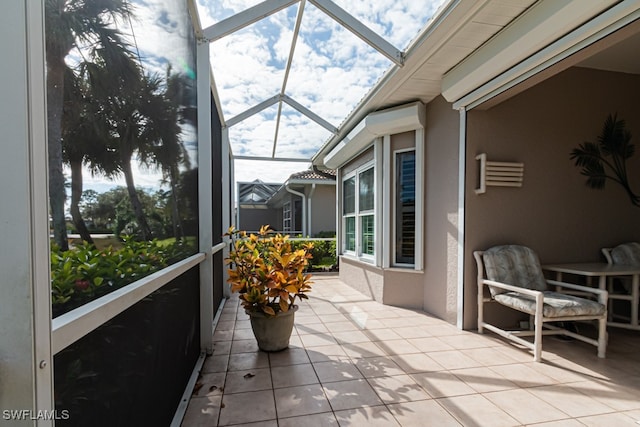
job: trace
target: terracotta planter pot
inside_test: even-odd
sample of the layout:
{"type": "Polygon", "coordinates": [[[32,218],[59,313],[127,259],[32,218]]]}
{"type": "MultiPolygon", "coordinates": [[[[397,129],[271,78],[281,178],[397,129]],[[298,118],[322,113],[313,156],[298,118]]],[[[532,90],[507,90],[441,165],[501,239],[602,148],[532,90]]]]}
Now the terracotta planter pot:
{"type": "Polygon", "coordinates": [[[267,316],[262,313],[246,311],[250,317],[252,329],[258,343],[259,348],[264,351],[271,352],[280,351],[288,348],[291,335],[294,323],[295,312],[299,309],[296,304],[286,312],[280,312],[275,316],[267,316]]]}

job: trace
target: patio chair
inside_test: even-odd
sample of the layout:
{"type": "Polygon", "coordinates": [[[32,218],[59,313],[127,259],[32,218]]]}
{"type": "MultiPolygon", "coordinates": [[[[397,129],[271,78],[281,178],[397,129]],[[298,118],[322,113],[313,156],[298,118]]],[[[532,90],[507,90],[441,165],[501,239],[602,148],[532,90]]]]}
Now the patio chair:
{"type": "Polygon", "coordinates": [[[474,251],[478,271],[478,330],[481,334],[485,328],[502,336],[512,340],[532,350],[534,354],[534,361],[541,361],[543,335],[565,335],[590,344],[597,346],[598,357],[604,358],[606,351],[607,291],[588,287],[545,279],[536,253],[528,247],[516,245],[494,246],[486,251],[474,251]],[[530,330],[509,331],[484,321],[484,306],[485,302],[496,302],[530,316],[530,330]],[[556,322],[588,321],[598,320],[598,338],[594,339],[563,328],[556,322]],[[594,296],[598,301],[558,292],[562,288],[587,293],[594,296]],[[534,336],[533,343],[520,337],[523,336],[534,336]],[[485,295],[485,286],[489,287],[489,295],[485,295]],[[555,286],[557,291],[548,290],[550,286],[555,286]]]}
{"type": "MultiPolygon", "coordinates": [[[[627,242],[619,245],[613,248],[602,248],[602,252],[609,264],[640,266],[640,243],[636,242],[627,242]]],[[[633,301],[632,288],[632,281],[627,277],[622,277],[616,278],[610,277],[608,281],[608,291],[612,300],[624,300],[633,301]]],[[[621,318],[627,321],[631,319],[624,315],[613,313],[613,302],[609,315],[611,321],[614,318],[621,318]]]]}
{"type": "Polygon", "coordinates": [[[601,250],[609,264],[640,265],[640,243],[634,242],[630,242],[621,244],[613,248],[604,248],[601,250]]]}

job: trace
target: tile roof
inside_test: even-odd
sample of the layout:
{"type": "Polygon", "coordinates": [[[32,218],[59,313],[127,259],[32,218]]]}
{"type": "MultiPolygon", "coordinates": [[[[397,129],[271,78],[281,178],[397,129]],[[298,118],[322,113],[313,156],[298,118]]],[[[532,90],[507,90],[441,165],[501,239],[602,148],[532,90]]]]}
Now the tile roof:
{"type": "Polygon", "coordinates": [[[336,177],[336,170],[326,170],[322,171],[318,170],[310,169],[303,171],[294,173],[290,175],[289,180],[320,180],[335,181],[336,177]]]}

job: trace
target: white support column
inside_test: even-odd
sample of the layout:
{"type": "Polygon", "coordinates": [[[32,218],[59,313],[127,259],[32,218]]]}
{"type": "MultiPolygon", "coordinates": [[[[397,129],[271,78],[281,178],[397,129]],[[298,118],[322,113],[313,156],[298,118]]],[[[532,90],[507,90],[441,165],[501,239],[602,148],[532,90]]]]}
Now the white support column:
{"type": "MultiPolygon", "coordinates": [[[[382,169],[381,173],[382,179],[382,208],[392,206],[392,188],[391,183],[396,178],[392,175],[391,152],[391,135],[384,135],[382,147],[382,169]]],[[[394,247],[393,242],[393,230],[395,226],[394,213],[389,214],[389,219],[382,219],[382,247],[385,251],[382,255],[382,268],[389,268],[393,263],[393,252],[390,248],[394,247]]],[[[382,216],[383,210],[379,210],[379,215],[382,216]]]]}
{"type": "Polygon", "coordinates": [[[199,42],[197,48],[197,83],[198,105],[198,170],[199,228],[199,251],[205,254],[205,259],[200,265],[200,337],[201,349],[208,354],[213,353],[213,318],[214,314],[213,299],[213,261],[211,252],[213,245],[212,180],[211,94],[209,48],[209,42],[199,42]]]}
{"type": "Polygon", "coordinates": [[[2,97],[0,103],[0,127],[3,131],[3,154],[0,160],[0,191],[4,201],[0,206],[0,270],[3,274],[0,289],[0,388],[0,419],[8,424],[17,423],[18,418],[6,419],[4,410],[28,410],[30,414],[22,413],[22,425],[52,426],[54,421],[30,419],[42,411],[47,411],[47,417],[54,416],[53,383],[51,343],[51,296],[49,266],[49,234],[47,189],[46,100],[44,36],[44,1],[17,0],[4,4],[0,20],[3,35],[0,39],[0,49],[7,60],[0,62],[0,79],[2,97]]]}
{"type": "Polygon", "coordinates": [[[415,216],[416,232],[419,233],[416,237],[415,242],[415,249],[414,268],[417,272],[423,269],[426,225],[424,222],[424,214],[425,204],[424,189],[425,185],[424,178],[425,176],[424,163],[425,143],[424,138],[425,132],[424,128],[419,128],[415,130],[415,168],[416,172],[415,179],[415,198],[416,202],[415,211],[415,216]]]}
{"type": "Polygon", "coordinates": [[[205,38],[212,42],[252,24],[294,4],[300,0],[266,0],[258,4],[219,22],[203,30],[203,34],[205,38]]]}
{"type": "Polygon", "coordinates": [[[383,38],[363,24],[357,19],[348,13],[330,0],[309,0],[312,4],[335,20],[358,37],[397,65],[402,67],[404,62],[404,57],[403,52],[396,48],[383,38]]]}
{"type": "Polygon", "coordinates": [[[343,189],[342,172],[342,168],[338,168],[336,171],[336,221],[336,260],[339,260],[340,255],[342,254],[343,244],[343,199],[343,189]]]}
{"type": "Polygon", "coordinates": [[[465,258],[464,254],[465,248],[465,206],[466,152],[466,124],[467,116],[465,107],[459,108],[459,150],[458,157],[459,161],[458,180],[458,216],[457,220],[458,226],[457,280],[458,284],[457,289],[457,303],[456,324],[458,328],[463,329],[464,325],[464,266],[465,258]]]}
{"type": "Polygon", "coordinates": [[[374,163],[375,183],[374,187],[375,219],[375,265],[379,267],[383,265],[383,260],[386,249],[383,229],[385,228],[384,223],[389,221],[385,207],[384,188],[385,183],[383,165],[384,158],[383,151],[383,138],[376,138],[374,145],[374,163]]]}
{"type": "MultiPolygon", "coordinates": [[[[224,127],[222,130],[221,154],[222,158],[222,207],[222,228],[224,229],[219,231],[224,234],[232,224],[231,223],[233,217],[234,199],[233,181],[234,173],[234,163],[230,151],[230,145],[228,128],[224,127]]],[[[223,286],[223,294],[225,298],[229,298],[231,294],[228,286],[223,286]]],[[[229,254],[229,248],[228,246],[223,249],[223,257],[226,258],[229,254]]],[[[223,274],[225,284],[227,277],[226,268],[223,274]]]]}
{"type": "Polygon", "coordinates": [[[281,98],[280,95],[276,95],[264,101],[231,118],[226,121],[226,126],[231,127],[264,110],[279,102],[281,98]]]}

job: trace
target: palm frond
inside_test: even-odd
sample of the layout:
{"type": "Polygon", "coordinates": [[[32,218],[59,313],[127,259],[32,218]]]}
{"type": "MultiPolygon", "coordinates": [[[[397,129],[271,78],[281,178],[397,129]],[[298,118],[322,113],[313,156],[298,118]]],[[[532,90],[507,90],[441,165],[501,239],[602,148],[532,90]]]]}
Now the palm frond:
{"type": "Polygon", "coordinates": [[[626,162],[635,152],[635,148],[631,140],[631,132],[627,130],[625,121],[618,118],[616,114],[611,114],[606,118],[601,132],[597,139],[598,143],[584,142],[570,152],[570,158],[580,170],[581,174],[587,177],[586,185],[594,189],[603,189],[607,180],[612,180],[624,188],[634,205],[640,205],[639,197],[633,191],[628,180],[626,162]]]}

